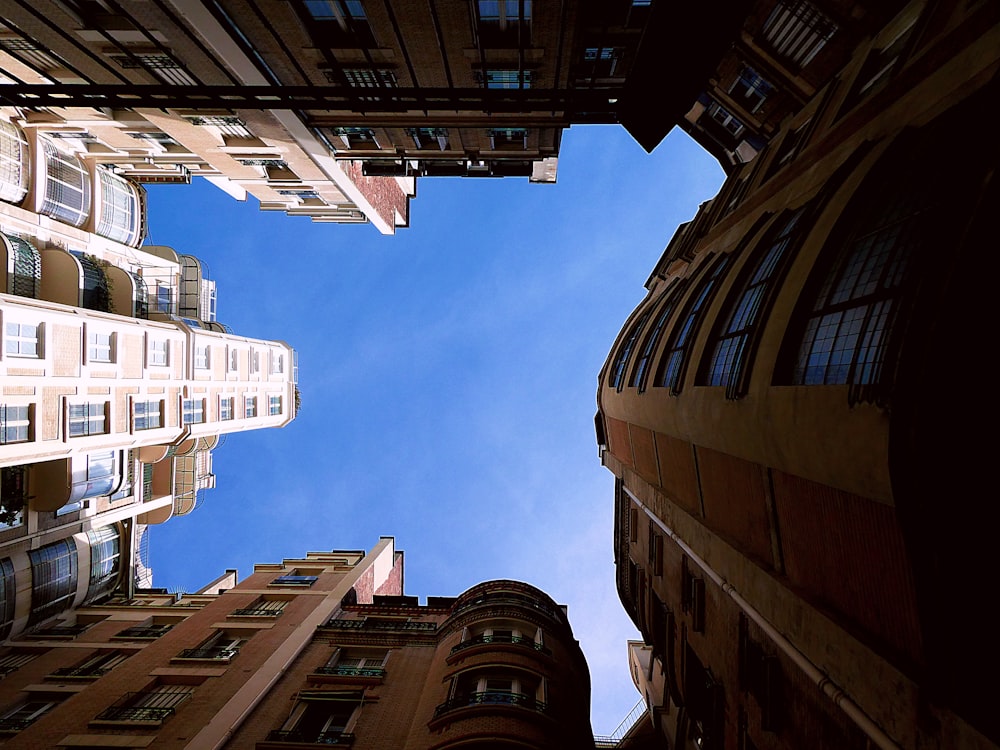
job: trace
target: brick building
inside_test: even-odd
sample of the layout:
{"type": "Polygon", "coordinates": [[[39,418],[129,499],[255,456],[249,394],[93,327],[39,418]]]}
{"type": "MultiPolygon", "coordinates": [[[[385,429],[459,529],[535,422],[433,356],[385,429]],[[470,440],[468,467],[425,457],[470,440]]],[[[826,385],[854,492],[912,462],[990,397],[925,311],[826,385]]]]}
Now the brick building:
{"type": "Polygon", "coordinates": [[[152,591],[119,594],[76,610],[73,632],[27,634],[9,642],[0,658],[6,676],[0,684],[0,729],[8,747],[256,748],[262,750],[335,745],[363,748],[593,748],[589,722],[589,680],[585,661],[569,627],[565,611],[535,587],[511,581],[492,581],[475,586],[457,597],[428,597],[425,604],[403,593],[403,554],[385,537],[370,552],[337,550],[255,567],[253,574],[237,585],[234,570],[192,596],[174,597],[152,591]]]}
{"type": "MultiPolygon", "coordinates": [[[[614,545],[620,597],[650,648],[643,681],[659,733],[671,747],[993,747],[1000,739],[1000,723],[982,679],[998,667],[986,587],[995,572],[992,509],[980,498],[991,460],[976,435],[996,416],[987,399],[961,404],[962,377],[981,356],[981,322],[991,319],[991,276],[977,273],[994,242],[989,222],[998,205],[994,137],[976,115],[998,96],[1000,17],[996,3],[912,2],[897,6],[875,28],[839,47],[842,18],[857,18],[863,4],[788,1],[756,19],[775,63],[818,72],[806,88],[774,90],[796,105],[774,124],[767,146],[745,165],[735,159],[721,191],[675,234],[646,283],[647,294],[626,322],[600,374],[597,427],[603,463],[616,477],[614,545]]],[[[768,112],[770,92],[757,111],[768,112]]]]}

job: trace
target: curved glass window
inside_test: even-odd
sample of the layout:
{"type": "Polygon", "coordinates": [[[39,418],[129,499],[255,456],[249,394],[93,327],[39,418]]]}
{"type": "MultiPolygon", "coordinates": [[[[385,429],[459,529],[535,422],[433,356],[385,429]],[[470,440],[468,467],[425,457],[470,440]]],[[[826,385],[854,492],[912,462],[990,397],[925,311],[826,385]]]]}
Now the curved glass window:
{"type": "Polygon", "coordinates": [[[626,340],[619,350],[618,355],[615,361],[609,376],[609,386],[620,389],[623,383],[625,370],[636,341],[649,317],[650,312],[646,311],[633,326],[628,335],[626,340]]]}
{"type": "Polygon", "coordinates": [[[98,169],[101,194],[100,210],[96,233],[109,239],[132,246],[139,244],[141,206],[137,188],[127,180],[105,169],[98,169]]]}
{"type": "Polygon", "coordinates": [[[711,298],[717,283],[724,275],[731,262],[731,255],[726,254],[720,257],[709,269],[707,275],[703,278],[673,329],[660,364],[655,384],[661,387],[669,387],[675,395],[680,392],[680,383],[686,364],[691,342],[703,312],[711,298]]]}
{"type": "Polygon", "coordinates": [[[680,288],[682,284],[674,284],[664,293],[663,297],[667,298],[656,320],[654,327],[647,337],[641,354],[632,373],[629,385],[635,387],[639,387],[640,392],[645,389],[645,382],[648,374],[650,359],[658,344],[667,321],[675,310],[680,294],[680,288]]]}
{"type": "Polygon", "coordinates": [[[112,494],[119,486],[122,480],[120,463],[117,451],[107,451],[90,453],[74,460],[72,474],[72,489],[68,503],[88,498],[112,494]]]}
{"type": "Polygon", "coordinates": [[[91,570],[85,604],[113,591],[118,580],[118,575],[120,568],[120,532],[116,526],[108,526],[99,529],[87,531],[87,535],[91,550],[91,570]]]}
{"type": "Polygon", "coordinates": [[[0,240],[6,247],[7,255],[7,287],[4,292],[30,298],[37,298],[40,290],[41,276],[41,256],[37,249],[28,241],[13,235],[2,234],[0,240]]]}
{"type": "Polygon", "coordinates": [[[82,226],[87,220],[91,205],[90,182],[89,174],[83,163],[74,155],[63,153],[49,141],[44,139],[40,141],[43,147],[46,172],[44,198],[40,213],[76,227],[82,226]]]}
{"type": "Polygon", "coordinates": [[[737,296],[730,301],[730,307],[725,324],[716,334],[713,351],[707,367],[698,379],[701,385],[726,386],[729,397],[741,395],[746,365],[758,321],[763,317],[762,312],[765,308],[790,255],[789,248],[793,243],[803,210],[799,208],[780,227],[760,253],[751,273],[746,278],[737,296]]]}
{"type": "Polygon", "coordinates": [[[11,203],[18,204],[26,197],[29,185],[29,163],[27,142],[23,133],[17,126],[4,120],[0,120],[0,200],[11,203]]]}
{"type": "Polygon", "coordinates": [[[15,601],[16,593],[14,568],[10,558],[3,558],[0,562],[0,638],[5,638],[9,635],[15,612],[15,601]]]}
{"type": "Polygon", "coordinates": [[[884,365],[888,336],[897,311],[897,300],[910,257],[922,242],[918,218],[929,200],[912,185],[879,204],[859,221],[826,275],[807,319],[792,374],[793,384],[870,384],[878,382],[884,365]]]}
{"type": "Polygon", "coordinates": [[[73,539],[65,539],[28,552],[32,574],[31,611],[28,622],[29,626],[42,621],[70,607],[76,594],[78,571],[78,559],[77,550],[73,539]]]}

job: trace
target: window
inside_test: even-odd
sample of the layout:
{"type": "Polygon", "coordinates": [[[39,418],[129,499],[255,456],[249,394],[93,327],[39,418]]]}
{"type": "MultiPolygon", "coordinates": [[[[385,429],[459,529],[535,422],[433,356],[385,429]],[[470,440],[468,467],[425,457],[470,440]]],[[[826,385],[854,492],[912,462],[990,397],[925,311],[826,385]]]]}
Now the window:
{"type": "Polygon", "coordinates": [[[113,338],[113,334],[98,332],[88,332],[87,358],[88,362],[110,363],[114,361],[112,348],[113,338]]]}
{"type": "Polygon", "coordinates": [[[624,49],[620,47],[589,47],[584,49],[584,73],[591,77],[612,77],[616,75],[624,53],[624,49]]]}
{"type": "Polygon", "coordinates": [[[608,386],[620,390],[623,384],[625,369],[636,341],[650,315],[649,311],[642,314],[632,327],[626,339],[620,348],[617,356],[609,374],[608,386]]]}
{"type": "Polygon", "coordinates": [[[30,651],[18,652],[16,651],[0,657],[0,676],[4,676],[13,672],[34,659],[41,653],[37,651],[30,651]]]}
{"type": "Polygon", "coordinates": [[[317,674],[322,674],[351,677],[383,677],[385,673],[384,666],[388,657],[388,649],[374,649],[344,648],[336,650],[326,664],[316,670],[317,674]]]}
{"type": "Polygon", "coordinates": [[[346,148],[363,149],[376,149],[380,147],[375,135],[375,131],[371,128],[363,127],[330,127],[329,132],[333,135],[339,137],[346,148]]]}
{"type": "Polygon", "coordinates": [[[225,397],[220,399],[219,416],[220,421],[228,421],[234,419],[234,397],[225,397]]]}
{"type": "Polygon", "coordinates": [[[182,405],[182,414],[183,424],[188,424],[203,423],[205,419],[204,399],[184,399],[182,405]]]}
{"type": "Polygon", "coordinates": [[[45,166],[44,199],[39,213],[49,216],[61,222],[77,227],[82,226],[88,219],[91,207],[90,178],[86,167],[76,156],[61,152],[49,139],[42,139],[45,166]]]}
{"type": "Polygon", "coordinates": [[[298,701],[281,729],[271,731],[266,738],[270,741],[307,743],[329,745],[351,744],[353,736],[347,732],[357,721],[356,715],[361,706],[362,691],[305,690],[298,693],[298,701]]]}
{"type": "Polygon", "coordinates": [[[210,347],[206,344],[202,345],[196,345],[195,350],[195,368],[198,369],[205,370],[209,369],[210,363],[210,347]]]}
{"type": "Polygon", "coordinates": [[[144,69],[163,83],[177,85],[196,85],[197,81],[188,73],[178,61],[168,54],[133,52],[129,54],[111,55],[111,59],[124,69],[144,69]]]}
{"type": "Polygon", "coordinates": [[[30,407],[26,405],[10,405],[0,404],[0,444],[9,444],[29,441],[31,439],[30,430],[31,425],[30,418],[30,407]]]}
{"type": "MultiPolygon", "coordinates": [[[[11,558],[7,557],[0,559],[0,637],[5,638],[10,634],[11,627],[15,618],[16,588],[16,576],[11,558]]],[[[0,659],[0,677],[18,667],[20,663],[7,661],[19,654],[13,653],[0,659]]],[[[0,527],[12,528],[14,519],[8,517],[0,527]]]]}
{"type": "Polygon", "coordinates": [[[253,418],[257,416],[257,397],[246,397],[244,400],[244,418],[253,418]]]}
{"type": "Polygon", "coordinates": [[[141,211],[138,190],[132,183],[107,169],[101,168],[98,172],[101,200],[97,234],[121,243],[134,246],[139,244],[141,227],[141,211]]]}
{"type": "Polygon", "coordinates": [[[660,311],[652,331],[648,334],[641,353],[633,371],[628,385],[638,387],[640,392],[645,390],[646,380],[652,355],[658,345],[663,331],[668,320],[674,311],[680,295],[680,285],[673,285],[662,295],[667,298],[660,311]]]}
{"type": "Polygon", "coordinates": [[[237,116],[227,115],[184,116],[190,123],[197,126],[214,127],[223,135],[240,138],[250,138],[254,137],[253,133],[248,129],[245,122],[237,116]]]}
{"type": "Polygon", "coordinates": [[[527,141],[528,133],[527,129],[521,128],[503,128],[501,129],[492,129],[488,130],[488,135],[490,139],[490,148],[493,150],[523,150],[527,148],[527,141]]]}
{"type": "Polygon", "coordinates": [[[377,46],[371,26],[367,18],[363,3],[359,0],[302,0],[302,4],[311,19],[321,23],[323,36],[335,47],[354,48],[369,48],[377,46]]]}
{"type": "Polygon", "coordinates": [[[459,675],[453,684],[452,697],[447,703],[438,707],[438,713],[448,710],[469,706],[488,704],[498,704],[518,706],[533,710],[545,711],[545,704],[537,698],[542,689],[541,679],[532,674],[497,670],[498,671],[464,673],[459,675]]]}
{"type": "Polygon", "coordinates": [[[46,545],[36,550],[29,550],[28,554],[31,567],[31,612],[27,625],[34,625],[71,606],[76,595],[78,568],[77,547],[71,538],[46,545]]]}
{"type": "Polygon", "coordinates": [[[682,610],[691,616],[693,632],[705,632],[705,582],[703,577],[694,575],[690,567],[687,556],[683,556],[682,560],[681,573],[681,588],[682,610]]]}
{"type": "Polygon", "coordinates": [[[381,69],[372,69],[362,68],[360,69],[344,69],[343,73],[349,85],[353,87],[368,88],[396,87],[396,79],[395,75],[391,70],[381,69]]]}
{"type": "Polygon", "coordinates": [[[218,661],[227,663],[237,656],[242,645],[248,639],[238,634],[228,633],[224,631],[218,631],[196,648],[184,649],[178,654],[177,659],[190,659],[218,661]]]}
{"type": "Polygon", "coordinates": [[[105,651],[96,653],[74,666],[59,668],[53,671],[50,676],[54,678],[63,679],[94,680],[109,672],[128,658],[128,654],[112,651],[105,651]]]}
{"type": "Polygon", "coordinates": [[[260,373],[260,356],[259,352],[252,352],[250,356],[251,372],[254,373],[260,373]]]}
{"type": "Polygon", "coordinates": [[[175,713],[176,707],[192,695],[195,687],[188,685],[166,684],[156,684],[148,690],[128,694],[97,716],[91,724],[99,724],[103,722],[132,722],[144,724],[160,724],[175,713]]]}
{"type": "Polygon", "coordinates": [[[68,427],[67,432],[70,437],[78,437],[108,433],[108,402],[88,402],[88,403],[68,405],[68,427]]]}
{"type": "Polygon", "coordinates": [[[517,622],[499,622],[485,628],[464,629],[461,642],[450,650],[453,654],[467,648],[484,644],[508,644],[538,651],[545,653],[550,653],[549,649],[543,644],[543,634],[540,628],[517,622]]]}
{"type": "Polygon", "coordinates": [[[743,123],[730,112],[716,102],[713,101],[707,108],[707,112],[712,121],[723,129],[725,133],[734,138],[738,137],[742,132],[744,128],[743,123]]]}
{"type": "Polygon", "coordinates": [[[235,349],[231,349],[229,353],[229,361],[228,368],[230,372],[234,372],[238,370],[239,364],[239,350],[235,349]]]}
{"type": "Polygon", "coordinates": [[[763,37],[777,53],[800,67],[808,65],[831,38],[837,30],[837,25],[812,3],[805,0],[781,0],[774,9],[765,23],[763,29],[763,37]]]}
{"type": "Polygon", "coordinates": [[[532,71],[512,69],[490,69],[483,71],[477,71],[476,76],[478,83],[488,89],[513,89],[530,88],[532,81],[532,71]]]}
{"type": "Polygon", "coordinates": [[[269,416],[279,416],[282,412],[282,397],[279,395],[269,396],[269,405],[268,410],[269,416]]]}
{"type": "Polygon", "coordinates": [[[149,341],[148,358],[150,366],[167,366],[169,363],[169,341],[152,339],[149,341]]]}
{"type": "Polygon", "coordinates": [[[753,346],[758,321],[765,317],[770,301],[791,255],[791,250],[803,211],[799,209],[780,224],[780,228],[764,246],[738,294],[729,301],[729,314],[718,319],[726,321],[722,328],[716,331],[714,347],[705,371],[700,374],[699,381],[701,385],[722,386],[727,387],[727,397],[734,398],[745,394],[748,380],[747,365],[753,346]]]}
{"type": "Polygon", "coordinates": [[[276,353],[272,352],[270,356],[270,365],[269,370],[271,374],[280,374],[284,372],[284,355],[280,353],[276,353]]]}
{"type": "Polygon", "coordinates": [[[57,705],[58,701],[50,700],[27,700],[0,714],[0,733],[16,732],[24,729],[37,720],[43,715],[57,705]]]}
{"type": "Polygon", "coordinates": [[[229,616],[236,617],[277,617],[281,615],[288,601],[282,599],[270,599],[260,598],[248,606],[231,611],[229,616]]]}
{"type": "Polygon", "coordinates": [[[416,148],[421,149],[428,149],[436,146],[441,151],[449,149],[449,134],[447,128],[408,128],[407,133],[413,140],[416,148]]]}
{"type": "Polygon", "coordinates": [[[42,358],[42,325],[7,322],[5,326],[5,351],[8,356],[31,358],[42,358]]]}
{"type": "Polygon", "coordinates": [[[291,574],[278,577],[271,581],[269,585],[281,586],[311,587],[319,578],[314,575],[304,575],[291,574]]]}
{"type": "Polygon", "coordinates": [[[647,550],[648,562],[652,575],[658,576],[662,575],[663,555],[663,537],[658,533],[652,519],[649,523],[647,550]]]}
{"type": "Polygon", "coordinates": [[[120,451],[106,451],[89,453],[85,456],[74,458],[72,472],[72,489],[69,501],[74,502],[97,496],[113,494],[122,483],[122,462],[119,458],[120,451]]]}
{"type": "Polygon", "coordinates": [[[133,403],[133,429],[138,430],[155,429],[163,427],[163,402],[158,400],[152,401],[137,401],[133,403]]]}
{"type": "Polygon", "coordinates": [[[173,304],[173,296],[172,289],[168,286],[157,284],[155,297],[156,301],[156,310],[163,313],[176,313],[173,304]]]}
{"type": "Polygon", "coordinates": [[[735,99],[749,112],[756,112],[775,88],[767,82],[752,68],[748,66],[743,66],[739,76],[729,91],[735,99]]]}
{"type": "Polygon", "coordinates": [[[515,48],[530,46],[530,27],[532,11],[532,0],[477,0],[478,22],[477,26],[479,41],[485,48],[515,48]]]}
{"type": "Polygon", "coordinates": [[[86,532],[90,546],[91,567],[87,593],[83,605],[88,604],[113,591],[117,583],[120,569],[120,534],[118,528],[114,526],[108,526],[86,532]]]}
{"type": "Polygon", "coordinates": [[[695,290],[681,315],[674,325],[658,370],[656,385],[662,387],[669,387],[675,395],[680,392],[682,378],[687,362],[690,347],[704,311],[712,297],[716,284],[723,276],[731,260],[730,255],[723,255],[710,267],[706,276],[695,290]]]}

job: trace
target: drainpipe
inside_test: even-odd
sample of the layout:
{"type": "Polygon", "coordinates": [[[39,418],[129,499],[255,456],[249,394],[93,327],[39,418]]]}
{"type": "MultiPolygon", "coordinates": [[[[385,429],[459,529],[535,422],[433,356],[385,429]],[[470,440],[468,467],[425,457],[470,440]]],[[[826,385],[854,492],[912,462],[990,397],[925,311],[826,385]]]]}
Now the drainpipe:
{"type": "Polygon", "coordinates": [[[668,527],[627,488],[622,487],[632,501],[704,571],[706,575],[726,593],[749,618],[760,627],[778,648],[797,665],[825,696],[844,712],[875,745],[883,750],[901,750],[900,746],[875,723],[848,694],[817,667],[750,604],[738,593],[734,587],[715,571],[680,538],[673,530],[668,527]]]}

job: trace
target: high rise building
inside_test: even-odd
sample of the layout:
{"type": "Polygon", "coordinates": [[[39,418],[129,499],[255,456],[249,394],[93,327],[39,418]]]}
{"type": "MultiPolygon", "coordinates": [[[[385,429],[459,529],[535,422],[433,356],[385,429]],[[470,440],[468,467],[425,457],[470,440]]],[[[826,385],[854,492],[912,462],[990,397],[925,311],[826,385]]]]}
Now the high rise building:
{"type": "Polygon", "coordinates": [[[78,571],[116,569],[118,556],[133,556],[140,547],[142,527],[193,511],[204,491],[215,485],[211,452],[230,432],[287,425],[296,414],[296,355],[286,343],[238,336],[216,318],[216,287],[204,262],[166,247],[139,246],[145,233],[144,189],[72,149],[68,142],[0,120],[0,191],[5,202],[0,202],[0,516],[0,566],[3,576],[0,630],[5,636],[37,624],[62,610],[103,594],[106,577],[96,584],[78,571]]]}
{"type": "Polygon", "coordinates": [[[615,555],[621,600],[649,646],[644,684],[665,747],[991,747],[1000,740],[1000,722],[981,680],[998,667],[987,592],[995,570],[992,512],[981,491],[991,484],[986,448],[971,438],[996,412],[963,383],[982,354],[983,321],[991,320],[992,275],[980,271],[994,243],[991,220],[998,206],[997,150],[979,115],[997,96],[1000,19],[996,3],[907,2],[838,52],[838,65],[824,61],[858,4],[818,2],[776,2],[731,52],[768,51],[770,66],[734,65],[718,87],[764,114],[772,97],[796,103],[775,125],[768,144],[744,165],[740,145],[721,154],[735,156],[723,189],[676,232],[646,283],[647,294],[626,322],[600,375],[597,427],[603,463],[616,476],[615,555]],[[796,87],[775,83],[778,68],[804,71],[796,87]],[[774,88],[749,85],[745,67],[752,68],[774,88]],[[826,72],[805,84],[810,65],[826,72]]]}
{"type": "Polygon", "coordinates": [[[71,612],[59,629],[34,630],[9,643],[0,656],[0,728],[8,747],[256,748],[266,750],[334,745],[358,748],[594,748],[589,722],[589,678],[582,652],[572,636],[565,609],[533,586],[513,581],[488,581],[454,597],[427,597],[425,604],[403,593],[403,557],[390,538],[382,538],[371,551],[337,550],[256,566],[252,575],[237,584],[232,570],[194,595],[172,596],[156,591],[127,591],[120,578],[108,587],[109,596],[71,612]]]}

